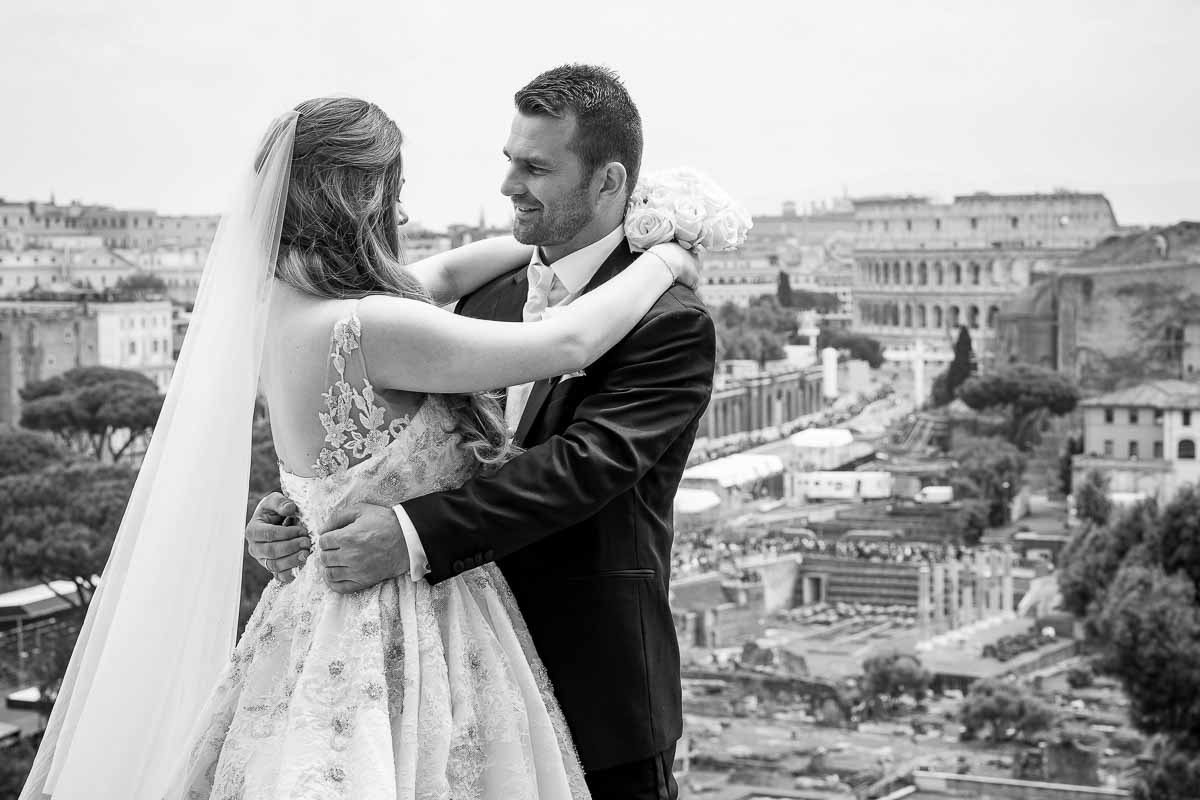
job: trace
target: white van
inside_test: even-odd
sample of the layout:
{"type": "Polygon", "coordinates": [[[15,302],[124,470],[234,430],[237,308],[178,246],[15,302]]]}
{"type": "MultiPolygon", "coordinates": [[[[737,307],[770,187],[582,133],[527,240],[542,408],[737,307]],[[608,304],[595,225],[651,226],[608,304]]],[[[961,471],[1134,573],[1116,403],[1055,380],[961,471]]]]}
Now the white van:
{"type": "Polygon", "coordinates": [[[922,488],[914,495],[913,500],[918,503],[929,504],[947,504],[954,501],[954,491],[952,486],[942,485],[940,486],[927,486],[922,488]]]}

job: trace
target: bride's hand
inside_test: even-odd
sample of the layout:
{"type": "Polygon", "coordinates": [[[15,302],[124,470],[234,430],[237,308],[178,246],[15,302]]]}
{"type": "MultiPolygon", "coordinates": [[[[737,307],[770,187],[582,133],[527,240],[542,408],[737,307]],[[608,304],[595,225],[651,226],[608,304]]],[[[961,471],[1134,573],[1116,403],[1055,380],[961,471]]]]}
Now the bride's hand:
{"type": "Polygon", "coordinates": [[[666,264],[677,282],[692,289],[696,289],[700,281],[700,261],[698,255],[673,242],[656,245],[650,248],[650,252],[662,259],[666,264]]]}

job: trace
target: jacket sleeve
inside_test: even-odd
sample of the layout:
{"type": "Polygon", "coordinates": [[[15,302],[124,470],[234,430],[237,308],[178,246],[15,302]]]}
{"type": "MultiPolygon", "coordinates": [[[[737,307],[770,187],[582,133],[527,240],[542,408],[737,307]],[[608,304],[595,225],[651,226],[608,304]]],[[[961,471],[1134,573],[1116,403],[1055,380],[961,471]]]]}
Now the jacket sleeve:
{"type": "Polygon", "coordinates": [[[706,408],[710,398],[715,364],[715,331],[706,311],[678,304],[646,318],[631,334],[588,369],[588,375],[599,384],[579,405],[569,426],[561,433],[529,449],[490,474],[477,476],[457,489],[415,498],[401,504],[419,535],[429,562],[428,580],[435,583],[466,570],[503,557],[580,522],[635,485],[671,445],[706,408]]]}

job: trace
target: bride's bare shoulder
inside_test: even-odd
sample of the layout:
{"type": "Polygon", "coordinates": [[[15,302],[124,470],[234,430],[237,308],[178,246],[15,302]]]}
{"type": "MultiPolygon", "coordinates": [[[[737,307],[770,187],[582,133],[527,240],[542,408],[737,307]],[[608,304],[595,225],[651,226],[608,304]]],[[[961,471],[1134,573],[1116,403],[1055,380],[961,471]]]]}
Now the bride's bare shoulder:
{"type": "Polygon", "coordinates": [[[332,326],[341,319],[353,313],[356,301],[350,300],[314,297],[277,281],[271,299],[270,322],[268,328],[268,338],[286,338],[309,333],[316,334],[321,332],[327,337],[332,326]]]}

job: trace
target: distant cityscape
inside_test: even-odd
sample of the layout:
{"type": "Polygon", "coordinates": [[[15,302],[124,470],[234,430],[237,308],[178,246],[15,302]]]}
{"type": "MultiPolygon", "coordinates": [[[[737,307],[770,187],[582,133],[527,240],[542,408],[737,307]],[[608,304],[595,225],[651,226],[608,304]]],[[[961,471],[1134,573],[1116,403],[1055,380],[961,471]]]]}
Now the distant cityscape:
{"type": "MultiPolygon", "coordinates": [[[[755,218],[750,238],[738,251],[704,254],[700,292],[717,322],[721,354],[714,391],[678,493],[671,598],[685,669],[686,730],[676,765],[683,797],[728,800],[985,797],[1090,799],[1128,797],[1149,752],[1149,734],[1135,725],[1125,684],[1093,667],[1092,615],[1069,598],[1083,537],[1118,511],[1149,501],[1164,507],[1200,477],[1200,222],[1128,228],[1103,194],[1058,189],[1047,193],[960,195],[945,203],[915,196],[841,198],[802,210],[793,202],[755,218]]],[[[0,202],[0,429],[22,423],[23,390],[81,367],[132,369],[166,392],[219,219],[51,201],[0,202]]],[[[41,579],[0,594],[0,649],[17,653],[17,676],[41,639],[59,629],[73,583],[41,579]]],[[[509,231],[481,220],[440,231],[407,230],[402,245],[409,261],[509,231]]],[[[0,713],[0,724],[33,734],[44,710],[36,691],[15,685],[0,713]]],[[[137,461],[137,447],[113,458],[137,461]]]]}

